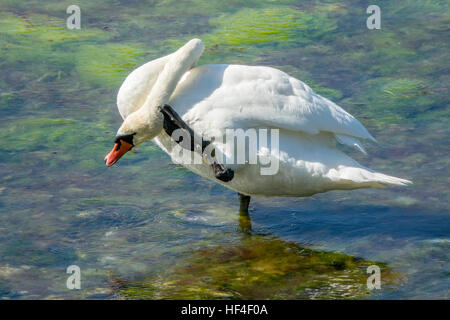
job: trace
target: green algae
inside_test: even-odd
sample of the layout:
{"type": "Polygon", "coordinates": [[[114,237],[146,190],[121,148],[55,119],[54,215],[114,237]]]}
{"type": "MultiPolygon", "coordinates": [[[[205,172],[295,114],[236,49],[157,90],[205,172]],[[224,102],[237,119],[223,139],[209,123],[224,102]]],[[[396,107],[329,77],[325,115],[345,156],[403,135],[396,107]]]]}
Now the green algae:
{"type": "Polygon", "coordinates": [[[31,151],[42,148],[65,150],[69,150],[78,140],[80,136],[84,134],[88,135],[85,128],[75,121],[67,119],[52,119],[42,118],[40,119],[29,119],[19,120],[10,124],[8,127],[3,129],[1,133],[1,148],[6,151],[31,151]]]}
{"type": "MultiPolygon", "coordinates": [[[[266,44],[277,44],[283,47],[287,45],[291,42],[304,44],[309,43],[315,40],[324,39],[331,34],[337,27],[336,19],[330,18],[327,13],[333,10],[326,7],[310,12],[305,12],[289,7],[278,6],[272,7],[257,9],[242,9],[235,13],[222,14],[218,17],[209,19],[209,24],[213,29],[213,31],[199,36],[204,40],[205,44],[210,51],[214,51],[223,46],[239,50],[252,50],[252,46],[258,46],[266,44]]],[[[171,47],[177,47],[184,41],[176,40],[170,40],[165,42],[171,47]]]]}
{"type": "Polygon", "coordinates": [[[289,242],[261,236],[243,237],[240,243],[209,247],[192,252],[184,265],[176,266],[157,276],[140,281],[128,281],[112,275],[113,287],[119,298],[136,299],[250,299],[292,299],[361,298],[369,295],[366,285],[367,277],[366,268],[370,265],[376,264],[382,268],[383,285],[387,286],[399,281],[399,275],[394,273],[384,264],[364,260],[343,254],[311,250],[289,242]]]}
{"type": "Polygon", "coordinates": [[[193,16],[199,20],[199,18],[204,17],[208,18],[212,16],[216,16],[225,13],[233,13],[242,8],[247,8],[258,9],[268,7],[272,7],[276,4],[281,6],[295,3],[295,0],[250,0],[243,2],[239,0],[216,1],[204,0],[163,0],[155,3],[151,10],[156,14],[176,18],[175,21],[183,21],[185,17],[193,16]]]}
{"type": "Polygon", "coordinates": [[[4,34],[4,40],[0,44],[3,65],[11,63],[29,72],[21,74],[25,81],[33,83],[43,81],[49,76],[58,81],[63,76],[72,76],[75,71],[78,75],[77,80],[82,81],[89,85],[94,85],[106,88],[114,88],[118,86],[130,70],[138,66],[142,61],[137,58],[144,53],[141,44],[109,43],[101,43],[112,38],[116,33],[95,28],[83,28],[79,30],[68,30],[65,25],[65,20],[43,15],[33,14],[22,17],[4,13],[0,33],[4,34]],[[32,64],[20,65],[19,61],[36,61],[32,64]],[[91,43],[94,38],[96,43],[91,43]]]}
{"type": "Polygon", "coordinates": [[[448,9],[450,9],[450,5],[449,1],[445,0],[427,0],[421,1],[409,0],[405,0],[394,4],[389,1],[383,1],[387,8],[389,8],[389,14],[397,14],[406,15],[405,19],[409,19],[411,16],[415,16],[417,13],[424,14],[430,14],[428,13],[439,14],[437,13],[449,15],[448,9]]]}
{"type": "Polygon", "coordinates": [[[316,14],[312,16],[300,11],[287,8],[275,8],[256,10],[244,9],[233,15],[229,16],[224,16],[211,20],[210,24],[218,28],[213,34],[209,36],[209,40],[216,43],[238,46],[260,44],[270,42],[293,41],[299,42],[317,39],[333,31],[336,27],[335,22],[327,20],[325,16],[316,14]]]}
{"type": "Polygon", "coordinates": [[[0,27],[0,34],[4,36],[1,42],[2,46],[13,48],[22,45],[34,46],[38,49],[43,46],[48,49],[53,45],[64,42],[82,41],[90,39],[94,39],[97,41],[103,41],[112,37],[111,33],[105,32],[104,30],[93,28],[84,28],[77,30],[68,30],[63,19],[40,14],[28,14],[19,16],[9,13],[2,13],[0,17],[1,18],[0,27]]]}
{"type": "Polygon", "coordinates": [[[13,15],[3,13],[1,25],[3,27],[0,32],[8,34],[22,35],[22,39],[31,38],[38,41],[49,42],[57,42],[96,38],[96,40],[103,40],[110,37],[109,34],[100,29],[90,28],[84,28],[77,30],[69,30],[66,26],[66,20],[45,15],[37,14],[25,15],[20,17],[13,15]]]}
{"type": "Polygon", "coordinates": [[[95,45],[86,45],[80,48],[76,55],[77,62],[76,69],[80,74],[80,79],[86,81],[90,84],[114,88],[119,86],[129,72],[138,66],[140,61],[139,56],[144,53],[138,44],[133,46],[129,45],[112,43],[101,46],[95,45]]]}
{"type": "Polygon", "coordinates": [[[5,14],[4,12],[0,14],[0,33],[3,34],[21,34],[27,31],[27,27],[29,24],[23,19],[15,15],[6,13],[5,14]]]}
{"type": "Polygon", "coordinates": [[[42,167],[42,170],[52,170],[65,171],[61,166],[64,162],[67,165],[71,164],[82,170],[100,168],[104,166],[100,160],[106,152],[101,149],[107,150],[110,146],[110,138],[104,134],[105,127],[101,124],[92,125],[68,119],[59,119],[38,118],[34,119],[25,119],[12,122],[0,132],[0,148],[4,151],[0,156],[0,158],[3,162],[13,164],[20,159],[22,165],[29,166],[42,167]],[[86,159],[85,154],[90,154],[94,157],[91,159],[86,159]],[[72,150],[77,150],[76,154],[72,150]]]}
{"type": "Polygon", "coordinates": [[[409,118],[413,118],[416,114],[424,111],[433,105],[434,99],[431,89],[426,80],[422,79],[398,78],[386,78],[382,77],[367,81],[364,87],[363,92],[360,96],[361,98],[358,102],[366,105],[365,112],[380,123],[397,123],[405,121],[409,118]]]}

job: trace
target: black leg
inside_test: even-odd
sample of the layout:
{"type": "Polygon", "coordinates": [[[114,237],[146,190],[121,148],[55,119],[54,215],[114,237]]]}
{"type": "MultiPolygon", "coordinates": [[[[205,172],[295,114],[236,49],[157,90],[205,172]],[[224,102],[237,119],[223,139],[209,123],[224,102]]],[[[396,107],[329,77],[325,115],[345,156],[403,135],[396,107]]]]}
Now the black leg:
{"type": "Polygon", "coordinates": [[[240,208],[239,225],[242,232],[249,233],[251,230],[251,220],[250,216],[248,212],[248,209],[251,197],[238,193],[238,195],[240,202],[240,208]]]}
{"type": "Polygon", "coordinates": [[[244,195],[240,193],[238,193],[238,195],[240,202],[240,212],[248,212],[248,209],[251,197],[246,195],[244,195]]]}

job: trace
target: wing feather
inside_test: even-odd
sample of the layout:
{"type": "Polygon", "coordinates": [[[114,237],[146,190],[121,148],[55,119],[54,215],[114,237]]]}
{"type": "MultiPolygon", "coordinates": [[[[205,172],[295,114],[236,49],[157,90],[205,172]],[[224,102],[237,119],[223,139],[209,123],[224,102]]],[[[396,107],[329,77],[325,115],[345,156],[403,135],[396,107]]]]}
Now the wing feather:
{"type": "Polygon", "coordinates": [[[361,123],[353,116],[331,101],[315,93],[309,86],[279,70],[268,67],[257,67],[238,65],[205,65],[192,69],[178,86],[171,101],[179,113],[183,115],[183,119],[195,126],[206,135],[229,128],[240,128],[273,127],[282,130],[299,131],[313,135],[323,132],[332,132],[338,141],[355,146],[363,152],[366,152],[357,138],[375,140],[361,123]]]}

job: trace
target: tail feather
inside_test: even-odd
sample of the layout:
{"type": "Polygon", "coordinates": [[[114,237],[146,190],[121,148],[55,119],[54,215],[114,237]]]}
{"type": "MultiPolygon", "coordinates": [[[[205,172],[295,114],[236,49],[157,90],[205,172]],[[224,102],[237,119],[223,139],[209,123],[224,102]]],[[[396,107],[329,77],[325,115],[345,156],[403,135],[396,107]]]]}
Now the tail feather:
{"type": "Polygon", "coordinates": [[[412,181],[396,177],[373,171],[367,168],[349,167],[342,166],[336,171],[331,176],[332,179],[349,187],[353,186],[357,188],[362,187],[362,188],[366,187],[381,188],[388,186],[406,186],[412,184],[412,181]]]}
{"type": "Polygon", "coordinates": [[[396,177],[387,175],[382,173],[375,172],[373,173],[372,173],[374,181],[376,181],[384,185],[389,186],[389,185],[396,186],[404,186],[411,185],[412,181],[409,180],[396,177]]]}

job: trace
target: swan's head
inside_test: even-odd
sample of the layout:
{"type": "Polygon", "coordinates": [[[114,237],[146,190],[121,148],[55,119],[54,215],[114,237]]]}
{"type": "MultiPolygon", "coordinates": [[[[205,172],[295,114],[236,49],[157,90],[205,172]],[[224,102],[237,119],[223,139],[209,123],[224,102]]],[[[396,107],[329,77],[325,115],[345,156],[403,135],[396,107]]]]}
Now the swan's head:
{"type": "Polygon", "coordinates": [[[138,110],[130,115],[126,118],[117,132],[114,146],[110,153],[106,155],[105,162],[107,166],[112,166],[126,153],[136,146],[144,142],[152,139],[162,131],[163,127],[163,116],[160,111],[150,114],[145,113],[138,110]]]}

